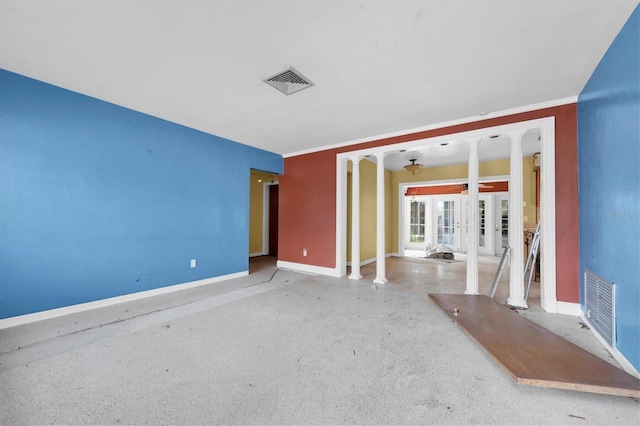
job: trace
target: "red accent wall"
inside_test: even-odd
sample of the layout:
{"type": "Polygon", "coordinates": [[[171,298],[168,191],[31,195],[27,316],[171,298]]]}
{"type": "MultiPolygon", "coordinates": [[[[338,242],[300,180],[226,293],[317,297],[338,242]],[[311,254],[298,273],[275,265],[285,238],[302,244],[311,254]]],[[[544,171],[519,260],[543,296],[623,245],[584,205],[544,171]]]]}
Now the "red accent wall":
{"type": "Polygon", "coordinates": [[[279,235],[278,260],[335,268],[336,199],[336,151],[322,151],[312,154],[285,159],[284,174],[280,176],[279,235]],[[303,248],[307,248],[307,257],[303,256],[303,248]]]}
{"type": "Polygon", "coordinates": [[[578,226],[577,135],[577,112],[576,103],[560,106],[404,135],[287,158],[284,161],[284,175],[280,177],[279,260],[331,268],[335,268],[336,198],[336,155],[340,153],[456,133],[517,122],[555,116],[556,160],[556,225],[557,299],[561,301],[579,303],[578,241],[578,226]],[[307,258],[302,255],[303,247],[307,249],[307,258]]]}

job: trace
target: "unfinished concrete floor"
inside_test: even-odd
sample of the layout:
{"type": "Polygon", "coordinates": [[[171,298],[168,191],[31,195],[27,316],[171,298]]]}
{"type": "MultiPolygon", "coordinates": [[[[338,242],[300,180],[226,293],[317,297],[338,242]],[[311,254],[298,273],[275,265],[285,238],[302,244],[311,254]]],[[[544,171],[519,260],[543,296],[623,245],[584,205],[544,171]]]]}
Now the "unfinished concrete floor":
{"type": "MultiPolygon", "coordinates": [[[[4,424],[483,424],[639,424],[640,402],[636,399],[517,385],[426,296],[428,292],[461,293],[464,289],[465,262],[446,263],[408,258],[387,259],[388,285],[374,287],[375,263],[362,268],[364,279],[357,281],[275,270],[274,258],[253,258],[248,277],[16,327],[0,330],[0,421],[4,424]]],[[[520,313],[610,362],[615,362],[576,317],[544,314],[534,300],[530,309],[520,313]]],[[[481,290],[485,295],[495,273],[496,258],[480,258],[481,290]]],[[[498,301],[506,295],[506,281],[499,286],[498,301]]]]}

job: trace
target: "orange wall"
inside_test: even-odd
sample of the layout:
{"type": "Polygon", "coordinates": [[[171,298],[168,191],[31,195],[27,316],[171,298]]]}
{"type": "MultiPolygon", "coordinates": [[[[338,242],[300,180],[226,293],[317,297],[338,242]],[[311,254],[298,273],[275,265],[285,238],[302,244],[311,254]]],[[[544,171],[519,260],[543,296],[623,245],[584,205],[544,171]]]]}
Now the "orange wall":
{"type": "Polygon", "coordinates": [[[517,122],[555,116],[556,160],[556,224],[557,300],[568,302],[579,302],[578,245],[578,195],[577,172],[577,117],[576,104],[560,106],[410,134],[287,158],[284,161],[284,175],[280,178],[279,260],[331,268],[335,268],[336,226],[336,155],[340,153],[456,133],[517,122]],[[302,257],[302,248],[307,248],[308,256],[302,257]]]}

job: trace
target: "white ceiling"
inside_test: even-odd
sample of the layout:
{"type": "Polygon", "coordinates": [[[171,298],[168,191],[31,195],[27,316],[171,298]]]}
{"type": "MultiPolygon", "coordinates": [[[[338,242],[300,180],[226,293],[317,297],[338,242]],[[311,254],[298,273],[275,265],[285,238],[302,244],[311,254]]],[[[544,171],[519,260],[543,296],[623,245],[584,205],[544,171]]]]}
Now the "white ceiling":
{"type": "Polygon", "coordinates": [[[639,2],[635,0],[507,1],[276,1],[256,0],[234,1],[25,1],[0,0],[0,67],[126,107],[273,152],[288,154],[443,122],[511,108],[577,96],[604,53],[639,2]],[[295,67],[316,85],[287,97],[262,81],[291,66],[295,67]]]}
{"type": "MultiPolygon", "coordinates": [[[[458,164],[467,164],[469,159],[469,141],[452,139],[444,145],[437,143],[427,143],[423,146],[403,152],[399,151],[388,151],[384,160],[384,167],[389,170],[397,171],[403,169],[405,165],[410,164],[410,160],[414,159],[425,168],[458,164]]],[[[479,144],[479,161],[485,161],[509,158],[510,154],[510,142],[509,135],[500,134],[483,137],[479,144]]],[[[528,156],[541,151],[540,129],[529,129],[522,138],[522,150],[523,156],[528,156]]],[[[375,156],[370,156],[365,158],[373,163],[377,162],[375,156]]]]}

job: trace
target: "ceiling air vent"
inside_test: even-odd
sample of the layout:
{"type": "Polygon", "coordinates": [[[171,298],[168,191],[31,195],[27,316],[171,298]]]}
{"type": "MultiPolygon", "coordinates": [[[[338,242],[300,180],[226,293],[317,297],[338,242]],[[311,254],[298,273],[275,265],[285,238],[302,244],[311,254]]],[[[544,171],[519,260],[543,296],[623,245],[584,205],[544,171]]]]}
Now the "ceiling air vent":
{"type": "Polygon", "coordinates": [[[302,74],[292,67],[289,68],[289,69],[265,80],[265,82],[272,86],[286,95],[289,95],[314,85],[310,80],[302,75],[302,74]]]}

